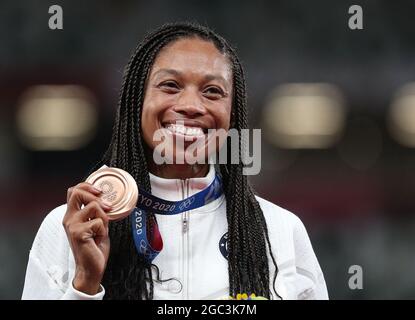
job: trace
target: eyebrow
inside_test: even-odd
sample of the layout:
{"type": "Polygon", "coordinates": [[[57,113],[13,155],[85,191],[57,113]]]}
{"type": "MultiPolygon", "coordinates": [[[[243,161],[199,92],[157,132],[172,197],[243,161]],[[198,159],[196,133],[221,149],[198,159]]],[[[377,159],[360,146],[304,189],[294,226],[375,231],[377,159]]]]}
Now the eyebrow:
{"type": "MultiPolygon", "coordinates": [[[[181,78],[182,74],[180,71],[173,69],[160,69],[153,74],[153,77],[155,77],[160,74],[164,74],[162,73],[173,75],[181,78]]],[[[208,74],[204,76],[204,80],[207,81],[217,80],[222,82],[225,86],[227,82],[225,78],[220,75],[208,74]]]]}

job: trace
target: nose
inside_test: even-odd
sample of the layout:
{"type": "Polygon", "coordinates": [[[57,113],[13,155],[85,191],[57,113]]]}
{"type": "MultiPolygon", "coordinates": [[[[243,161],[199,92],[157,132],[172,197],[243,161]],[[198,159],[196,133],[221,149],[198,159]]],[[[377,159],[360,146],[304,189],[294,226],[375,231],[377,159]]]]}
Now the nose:
{"type": "Polygon", "coordinates": [[[206,114],[206,109],[197,92],[194,92],[197,90],[193,90],[187,89],[189,90],[184,90],[181,94],[177,103],[173,108],[175,112],[179,113],[188,117],[193,117],[202,116],[206,114]]]}

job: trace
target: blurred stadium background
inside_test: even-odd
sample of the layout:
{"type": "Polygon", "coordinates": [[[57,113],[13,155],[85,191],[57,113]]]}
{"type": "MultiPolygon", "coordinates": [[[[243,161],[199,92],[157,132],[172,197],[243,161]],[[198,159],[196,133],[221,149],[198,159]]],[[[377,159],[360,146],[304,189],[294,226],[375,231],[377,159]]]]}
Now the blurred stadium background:
{"type": "Polygon", "coordinates": [[[323,270],[331,299],[407,299],[415,298],[415,102],[415,24],[415,1],[304,1],[294,0],[272,1],[99,1],[19,1],[3,0],[0,7],[0,299],[20,299],[29,250],[41,221],[50,210],[65,202],[66,189],[80,181],[94,162],[98,160],[109,140],[124,65],[136,44],[148,30],[169,21],[194,20],[214,28],[236,46],[247,72],[251,126],[263,129],[262,170],[252,181],[260,195],[294,212],[304,221],[323,270]],[[354,4],[362,5],[364,13],[364,30],[348,29],[348,7],[354,4]],[[55,3],[63,7],[64,29],[53,31],[48,28],[48,8],[55,3]],[[348,268],[359,264],[363,269],[363,290],[350,290],[348,268]]]}

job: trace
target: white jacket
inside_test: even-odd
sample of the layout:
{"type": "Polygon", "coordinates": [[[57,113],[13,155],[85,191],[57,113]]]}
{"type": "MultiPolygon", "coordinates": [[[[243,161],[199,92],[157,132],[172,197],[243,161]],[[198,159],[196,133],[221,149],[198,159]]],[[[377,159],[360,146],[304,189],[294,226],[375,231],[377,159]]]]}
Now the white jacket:
{"type": "MultiPolygon", "coordinates": [[[[159,267],[161,279],[175,278],[161,284],[154,282],[154,299],[220,299],[228,296],[229,285],[228,270],[228,262],[222,253],[224,245],[223,235],[227,232],[226,203],[224,194],[220,198],[200,208],[172,216],[156,215],[164,245],[163,249],[153,262],[159,267]]],[[[297,216],[261,198],[257,197],[266,219],[271,245],[279,270],[275,286],[278,293],[283,299],[329,299],[324,277],[303,224],[297,216]]],[[[101,285],[101,292],[93,296],[75,290],[72,285],[75,268],[74,259],[62,223],[63,217],[66,211],[66,204],[51,211],[46,217],[40,227],[30,251],[22,299],[102,299],[106,290],[101,285]]],[[[212,164],[207,177],[182,180],[178,179],[165,179],[149,174],[153,195],[176,202],[195,193],[210,185],[216,175],[212,164]]],[[[269,257],[270,275],[270,287],[276,299],[272,283],[275,268],[269,257]]]]}

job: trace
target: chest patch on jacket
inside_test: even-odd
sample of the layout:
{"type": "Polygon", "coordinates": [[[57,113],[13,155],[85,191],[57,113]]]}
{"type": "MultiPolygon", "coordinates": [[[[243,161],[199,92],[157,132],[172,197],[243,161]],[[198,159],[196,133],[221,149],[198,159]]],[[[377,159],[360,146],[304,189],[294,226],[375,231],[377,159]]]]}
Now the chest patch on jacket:
{"type": "Polygon", "coordinates": [[[221,238],[219,242],[219,247],[221,254],[225,257],[223,258],[228,259],[229,252],[228,247],[228,232],[226,232],[221,238]]]}

